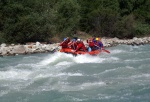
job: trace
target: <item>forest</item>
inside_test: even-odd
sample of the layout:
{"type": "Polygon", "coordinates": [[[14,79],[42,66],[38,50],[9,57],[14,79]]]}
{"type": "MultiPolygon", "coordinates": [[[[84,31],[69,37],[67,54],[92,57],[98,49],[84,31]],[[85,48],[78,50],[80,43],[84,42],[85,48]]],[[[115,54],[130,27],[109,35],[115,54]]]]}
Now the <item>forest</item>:
{"type": "Polygon", "coordinates": [[[137,37],[150,36],[150,0],[0,0],[0,43],[19,43],[34,42],[38,41],[43,42],[48,42],[51,38],[56,37],[62,38],[68,36],[72,38],[77,31],[87,32],[86,33],[92,36],[109,37],[116,37],[122,39],[137,37]]]}

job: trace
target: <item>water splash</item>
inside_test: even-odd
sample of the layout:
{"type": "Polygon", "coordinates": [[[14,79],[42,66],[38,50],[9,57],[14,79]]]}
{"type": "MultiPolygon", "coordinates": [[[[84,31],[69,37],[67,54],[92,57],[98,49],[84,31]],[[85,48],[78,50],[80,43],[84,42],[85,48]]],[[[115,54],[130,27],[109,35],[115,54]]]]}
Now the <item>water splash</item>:
{"type": "Polygon", "coordinates": [[[1,59],[0,74],[0,100],[4,99],[9,102],[12,100],[12,95],[14,100],[12,102],[18,101],[23,100],[22,102],[29,101],[41,101],[43,100],[38,98],[44,97],[46,100],[51,101],[60,102],[60,100],[65,101],[119,101],[130,101],[130,99],[137,102],[137,97],[140,97],[141,100],[147,101],[149,100],[150,80],[149,81],[150,73],[149,66],[150,66],[149,62],[150,58],[149,53],[150,49],[149,45],[137,47],[128,46],[122,45],[118,45],[120,46],[109,48],[110,54],[103,53],[98,56],[80,55],[75,57],[69,54],[62,53],[46,54],[40,54],[21,56],[16,56],[14,57],[1,59]],[[18,95],[20,100],[18,100],[18,95]]]}

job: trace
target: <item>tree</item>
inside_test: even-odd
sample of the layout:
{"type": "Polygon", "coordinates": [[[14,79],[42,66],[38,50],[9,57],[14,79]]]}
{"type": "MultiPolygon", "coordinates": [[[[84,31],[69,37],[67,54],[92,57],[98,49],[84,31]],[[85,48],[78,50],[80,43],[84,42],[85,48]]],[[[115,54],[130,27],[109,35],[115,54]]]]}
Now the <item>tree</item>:
{"type": "MultiPolygon", "coordinates": [[[[55,28],[54,21],[55,17],[56,19],[52,5],[54,4],[54,2],[52,3],[46,0],[42,1],[42,0],[32,0],[34,1],[26,0],[7,0],[5,4],[1,9],[2,13],[3,21],[1,24],[1,32],[3,32],[2,36],[7,42],[12,43],[10,42],[24,43],[28,41],[47,41],[49,37],[53,36],[55,28]],[[42,2],[42,5],[41,3],[42,2]]],[[[54,1],[56,0],[52,0],[54,1]]]]}
{"type": "Polygon", "coordinates": [[[73,30],[77,28],[78,27],[78,23],[80,19],[80,17],[79,12],[80,8],[76,0],[61,0],[57,3],[56,7],[57,5],[56,9],[57,13],[56,11],[57,18],[55,22],[57,26],[57,30],[59,34],[60,33],[64,35],[62,36],[67,36],[71,34],[73,30]]]}

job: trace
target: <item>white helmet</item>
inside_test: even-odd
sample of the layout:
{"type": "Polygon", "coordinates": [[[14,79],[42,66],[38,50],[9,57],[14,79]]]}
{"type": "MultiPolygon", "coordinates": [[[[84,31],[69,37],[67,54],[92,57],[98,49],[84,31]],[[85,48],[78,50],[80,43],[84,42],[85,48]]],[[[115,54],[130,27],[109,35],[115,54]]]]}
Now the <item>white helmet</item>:
{"type": "Polygon", "coordinates": [[[77,39],[78,42],[82,41],[80,40],[82,39],[77,39]]]}

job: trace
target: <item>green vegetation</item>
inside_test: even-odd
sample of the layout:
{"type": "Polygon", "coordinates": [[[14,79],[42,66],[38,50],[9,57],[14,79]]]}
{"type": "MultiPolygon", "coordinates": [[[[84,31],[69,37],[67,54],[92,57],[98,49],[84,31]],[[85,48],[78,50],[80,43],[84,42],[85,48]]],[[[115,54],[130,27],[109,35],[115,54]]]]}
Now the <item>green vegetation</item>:
{"type": "Polygon", "coordinates": [[[4,42],[7,43],[22,43],[40,41],[50,41],[51,38],[60,37],[60,38],[68,36],[72,36],[78,31],[82,31],[91,34],[91,36],[95,35],[96,36],[115,37],[122,38],[132,38],[136,36],[139,37],[146,36],[150,36],[150,0],[0,0],[0,43],[4,42]]]}

